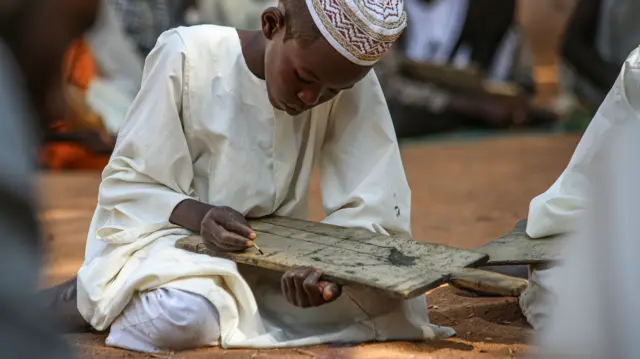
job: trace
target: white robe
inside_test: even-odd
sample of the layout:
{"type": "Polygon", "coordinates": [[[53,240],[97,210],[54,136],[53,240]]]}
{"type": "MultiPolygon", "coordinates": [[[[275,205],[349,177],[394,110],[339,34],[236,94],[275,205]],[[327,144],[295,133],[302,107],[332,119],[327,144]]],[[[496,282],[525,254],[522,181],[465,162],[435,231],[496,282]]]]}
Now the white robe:
{"type": "MultiPolygon", "coordinates": [[[[604,144],[616,136],[620,128],[627,128],[640,119],[640,48],[633,51],[624,63],[620,75],[588,127],[574,153],[567,168],[548,190],[531,201],[526,232],[532,239],[575,231],[577,223],[584,214],[588,204],[592,189],[594,172],[605,158],[602,153],[604,144]]],[[[543,328],[547,323],[551,306],[554,301],[554,294],[560,284],[557,275],[557,267],[545,270],[534,270],[531,275],[529,288],[523,293],[520,302],[523,312],[531,324],[536,328],[543,328]]]]}
{"type": "Polygon", "coordinates": [[[307,345],[335,341],[357,341],[435,338],[454,334],[452,329],[429,324],[424,295],[407,301],[375,296],[365,291],[346,291],[337,301],[319,308],[301,309],[288,304],[280,293],[279,275],[247,270],[241,275],[232,261],[175,249],[175,241],[191,233],[167,222],[172,211],[181,200],[192,198],[212,204],[229,206],[252,218],[273,214],[304,218],[308,212],[307,194],[312,163],[317,160],[321,170],[322,202],[328,216],[325,222],[337,225],[365,228],[381,233],[396,231],[410,235],[410,195],[391,121],[383,95],[373,72],[351,90],[344,91],[333,100],[295,118],[273,108],[268,100],[265,82],[254,76],[246,65],[235,29],[207,25],[172,30],[163,34],[146,61],[142,87],[130,111],[100,185],[99,201],[88,235],[85,261],[78,274],[78,306],[83,317],[98,330],[107,329],[137,293],[159,288],[177,289],[203,296],[213,303],[220,315],[220,344],[224,347],[274,347],[307,345]]]}

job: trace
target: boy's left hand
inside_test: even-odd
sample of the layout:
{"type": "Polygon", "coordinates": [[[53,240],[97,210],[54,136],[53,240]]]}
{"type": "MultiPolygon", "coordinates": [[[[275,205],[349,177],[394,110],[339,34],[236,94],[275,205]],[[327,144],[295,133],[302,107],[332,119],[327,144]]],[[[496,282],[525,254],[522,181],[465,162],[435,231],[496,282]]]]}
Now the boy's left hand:
{"type": "Polygon", "coordinates": [[[321,276],[321,272],[313,268],[302,267],[287,271],[281,278],[281,286],[283,294],[291,304],[302,308],[311,307],[316,307],[333,301],[339,297],[341,293],[341,287],[334,283],[319,280],[321,276]]]}

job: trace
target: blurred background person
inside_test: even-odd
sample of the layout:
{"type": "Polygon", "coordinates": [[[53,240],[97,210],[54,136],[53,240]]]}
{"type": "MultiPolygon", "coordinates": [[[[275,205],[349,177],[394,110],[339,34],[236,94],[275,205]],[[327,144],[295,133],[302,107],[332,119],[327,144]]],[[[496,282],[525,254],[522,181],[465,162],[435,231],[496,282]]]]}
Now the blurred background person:
{"type": "Polygon", "coordinates": [[[56,170],[83,169],[101,170],[105,165],[113,148],[118,131],[124,123],[125,116],[139,90],[142,77],[144,60],[160,34],[172,28],[189,24],[189,21],[195,21],[193,14],[196,9],[196,1],[188,0],[100,0],[101,13],[93,30],[69,44],[65,57],[65,95],[70,105],[67,111],[49,127],[45,139],[46,144],[41,152],[41,165],[46,168],[56,170]]]}
{"type": "Polygon", "coordinates": [[[640,9],[640,1],[634,0],[579,0],[568,22],[560,52],[560,61],[559,82],[562,92],[563,107],[569,107],[579,105],[584,106],[592,116],[604,99],[616,80],[620,68],[632,50],[640,44],[640,24],[637,20],[640,9]]]}
{"type": "Polygon", "coordinates": [[[101,170],[106,164],[113,148],[117,134],[140,87],[145,58],[163,32],[175,27],[205,23],[248,29],[257,29],[261,27],[259,15],[267,8],[276,4],[276,0],[100,0],[100,15],[93,29],[70,44],[65,55],[65,97],[70,105],[65,113],[48,127],[40,157],[41,167],[51,170],[101,170]]]}
{"type": "Polygon", "coordinates": [[[549,125],[557,119],[553,114],[531,106],[531,99],[535,92],[530,53],[516,20],[516,0],[405,0],[409,19],[409,25],[395,51],[387,55],[376,68],[391,111],[398,137],[411,137],[466,128],[494,128],[503,129],[515,126],[530,126],[549,125]],[[464,84],[469,81],[507,85],[512,93],[504,95],[497,91],[471,89],[464,84]],[[432,80],[414,72],[408,71],[407,63],[422,64],[429,65],[432,80]],[[443,74],[448,74],[449,79],[444,78],[443,74]]]}
{"type": "Polygon", "coordinates": [[[125,32],[132,38],[141,54],[146,57],[156,44],[156,41],[161,34],[169,29],[181,26],[188,25],[187,14],[190,10],[194,10],[197,5],[195,0],[108,0],[115,8],[117,13],[123,24],[125,32]]]}
{"type": "Polygon", "coordinates": [[[35,0],[26,2],[18,0],[0,0],[0,105],[2,116],[0,123],[0,164],[3,169],[0,178],[0,190],[3,200],[0,210],[0,275],[0,346],[4,358],[69,358],[73,356],[71,348],[55,333],[50,316],[36,294],[41,263],[41,245],[33,200],[33,185],[35,165],[34,150],[39,145],[40,129],[50,120],[56,117],[55,111],[64,108],[60,73],[64,52],[70,41],[83,33],[93,23],[97,8],[97,1],[87,0],[35,0]]]}
{"type": "Polygon", "coordinates": [[[115,136],[140,86],[144,57],[140,55],[134,43],[126,35],[113,6],[107,6],[106,0],[100,1],[101,10],[95,28],[71,42],[66,50],[63,67],[63,88],[65,97],[69,106],[47,128],[44,139],[45,144],[41,150],[40,166],[56,170],[79,169],[100,169],[104,166],[113,146],[115,136]]]}
{"type": "Polygon", "coordinates": [[[213,1],[209,0],[196,0],[197,17],[195,18],[197,22],[231,27],[249,30],[257,30],[261,28],[260,14],[267,8],[277,5],[278,0],[217,0],[213,1]]]}

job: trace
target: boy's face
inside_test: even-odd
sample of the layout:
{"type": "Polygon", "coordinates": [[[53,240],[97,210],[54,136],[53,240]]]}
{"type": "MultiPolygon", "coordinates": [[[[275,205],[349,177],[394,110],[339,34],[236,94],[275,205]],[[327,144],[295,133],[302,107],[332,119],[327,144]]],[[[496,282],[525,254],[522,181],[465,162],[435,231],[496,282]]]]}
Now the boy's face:
{"type": "Polygon", "coordinates": [[[322,37],[305,47],[300,46],[298,42],[294,39],[283,42],[284,29],[278,29],[268,43],[265,56],[265,78],[270,101],[275,108],[285,111],[290,115],[294,116],[332,99],[341,91],[352,87],[366,76],[372,67],[358,66],[342,56],[322,37]]]}

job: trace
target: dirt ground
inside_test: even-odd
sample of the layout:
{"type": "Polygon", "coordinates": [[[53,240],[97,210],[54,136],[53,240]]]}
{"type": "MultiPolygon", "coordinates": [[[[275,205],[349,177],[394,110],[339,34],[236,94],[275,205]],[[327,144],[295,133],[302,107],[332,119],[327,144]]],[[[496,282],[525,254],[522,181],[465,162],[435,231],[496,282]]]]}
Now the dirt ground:
{"type": "MultiPolygon", "coordinates": [[[[546,189],[564,169],[578,140],[577,136],[549,135],[528,135],[475,141],[410,144],[402,148],[404,162],[413,197],[413,235],[416,240],[444,244],[461,248],[475,248],[505,233],[520,219],[526,216],[530,199],[546,189]]],[[[456,338],[443,341],[419,343],[379,343],[348,347],[325,346],[285,350],[233,350],[209,349],[173,354],[144,355],[104,347],[104,335],[92,334],[69,336],[75,343],[80,358],[96,359],[143,358],[419,358],[500,358],[518,357],[527,350],[528,337],[531,333],[513,298],[471,298],[446,285],[428,293],[428,302],[431,320],[437,324],[451,326],[459,333],[456,338]]],[[[47,236],[47,266],[44,277],[46,284],[58,283],[73,275],[82,262],[86,231],[92,214],[99,173],[81,175],[93,179],[79,184],[52,184],[47,197],[72,194],[65,199],[64,210],[43,211],[43,220],[56,224],[60,230],[74,235],[47,236]]],[[[322,218],[319,185],[315,177],[311,187],[311,212],[314,219],[322,218]]]]}

